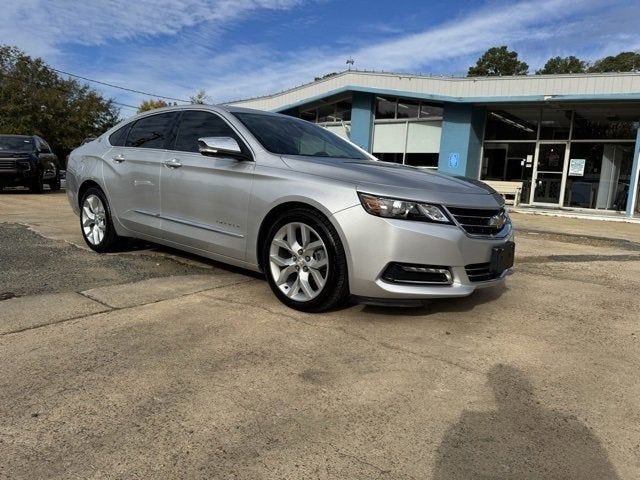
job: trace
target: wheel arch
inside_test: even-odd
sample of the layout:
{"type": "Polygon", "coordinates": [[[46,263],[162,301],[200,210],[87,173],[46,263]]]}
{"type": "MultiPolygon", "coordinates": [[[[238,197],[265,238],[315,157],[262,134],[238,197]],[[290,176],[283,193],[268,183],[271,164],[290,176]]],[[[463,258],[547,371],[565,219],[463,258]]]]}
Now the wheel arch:
{"type": "Polygon", "coordinates": [[[79,208],[82,208],[82,200],[86,191],[90,188],[94,187],[99,189],[106,197],[106,193],[105,189],[94,180],[90,179],[86,179],[80,186],[78,190],[78,195],[77,200],[79,208]]]}
{"type": "Polygon", "coordinates": [[[300,200],[291,200],[278,204],[271,208],[261,221],[258,232],[255,252],[259,269],[264,272],[262,261],[262,252],[269,228],[278,216],[294,208],[303,208],[311,210],[327,219],[333,226],[338,234],[345,252],[345,255],[349,256],[349,250],[344,237],[344,233],[331,214],[320,207],[300,200]]]}

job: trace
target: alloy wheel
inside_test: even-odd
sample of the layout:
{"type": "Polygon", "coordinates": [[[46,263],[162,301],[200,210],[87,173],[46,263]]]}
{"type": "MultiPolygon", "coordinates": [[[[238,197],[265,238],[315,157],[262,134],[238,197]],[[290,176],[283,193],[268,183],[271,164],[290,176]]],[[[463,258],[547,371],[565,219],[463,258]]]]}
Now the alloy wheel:
{"type": "Polygon", "coordinates": [[[275,234],[270,244],[269,257],[271,275],[280,291],[293,300],[301,302],[305,302],[313,299],[321,293],[326,283],[329,272],[329,266],[327,250],[324,242],[315,230],[305,223],[293,222],[284,225],[275,234]]]}
{"type": "Polygon", "coordinates": [[[88,242],[94,245],[99,245],[103,240],[107,230],[106,221],[106,210],[102,201],[97,195],[88,195],[83,203],[81,215],[82,219],[82,227],[84,235],[88,242]]]}

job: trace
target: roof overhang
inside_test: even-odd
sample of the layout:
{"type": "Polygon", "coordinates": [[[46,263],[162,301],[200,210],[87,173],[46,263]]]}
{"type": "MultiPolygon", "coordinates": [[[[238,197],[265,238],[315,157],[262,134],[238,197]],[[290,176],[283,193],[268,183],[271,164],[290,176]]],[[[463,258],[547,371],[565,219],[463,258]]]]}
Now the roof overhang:
{"type": "Polygon", "coordinates": [[[380,95],[406,97],[445,103],[466,103],[483,104],[545,102],[552,103],[607,101],[640,101],[640,73],[550,75],[513,76],[509,77],[475,77],[455,78],[349,71],[272,95],[230,102],[226,104],[278,112],[319,101],[325,98],[350,92],[362,92],[380,95]]]}

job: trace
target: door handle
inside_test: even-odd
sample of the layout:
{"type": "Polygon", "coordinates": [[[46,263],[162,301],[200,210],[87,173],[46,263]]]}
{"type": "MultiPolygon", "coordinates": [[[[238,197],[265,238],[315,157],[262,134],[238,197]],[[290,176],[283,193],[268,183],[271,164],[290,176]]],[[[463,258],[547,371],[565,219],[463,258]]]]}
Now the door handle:
{"type": "Polygon", "coordinates": [[[121,163],[125,161],[125,159],[124,155],[120,154],[116,156],[111,159],[116,163],[121,163]]]}
{"type": "Polygon", "coordinates": [[[182,165],[178,159],[174,158],[172,159],[163,161],[163,164],[167,167],[171,169],[173,169],[181,167],[182,165]]]}

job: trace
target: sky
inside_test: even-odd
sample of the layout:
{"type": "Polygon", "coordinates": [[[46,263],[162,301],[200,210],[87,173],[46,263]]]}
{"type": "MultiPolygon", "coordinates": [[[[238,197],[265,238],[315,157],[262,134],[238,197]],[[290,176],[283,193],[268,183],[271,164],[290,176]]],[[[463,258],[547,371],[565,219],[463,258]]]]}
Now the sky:
{"type": "MultiPolygon", "coordinates": [[[[628,50],[640,50],[640,0],[597,0],[481,1],[459,0],[82,0],[0,0],[0,43],[15,45],[30,55],[42,57],[54,68],[97,80],[155,94],[185,99],[201,88],[217,103],[273,93],[311,81],[318,76],[347,69],[346,59],[353,58],[357,69],[441,75],[462,75],[488,47],[503,45],[516,50],[534,73],[549,57],[575,55],[587,61],[628,50]]],[[[148,97],[91,83],[107,97],[135,107],[148,97]]],[[[130,116],[135,110],[123,107],[122,116],[130,116]]]]}

